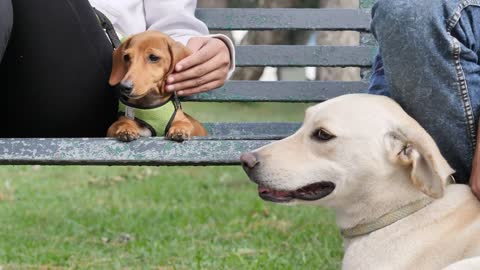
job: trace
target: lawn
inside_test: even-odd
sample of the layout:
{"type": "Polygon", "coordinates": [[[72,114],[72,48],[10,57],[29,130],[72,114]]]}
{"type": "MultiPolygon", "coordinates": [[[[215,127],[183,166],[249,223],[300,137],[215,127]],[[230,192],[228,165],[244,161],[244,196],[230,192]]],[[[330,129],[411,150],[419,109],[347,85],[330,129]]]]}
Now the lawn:
{"type": "MultiPolygon", "coordinates": [[[[338,269],[342,254],[340,236],[334,224],[334,215],[325,209],[303,206],[288,207],[265,202],[258,198],[255,185],[249,182],[240,167],[88,167],[2,166],[0,172],[0,269],[195,269],[338,269]]],[[[185,109],[203,121],[246,121],[250,120],[301,121],[306,105],[278,104],[231,104],[227,105],[197,104],[187,104],[185,109]]]]}

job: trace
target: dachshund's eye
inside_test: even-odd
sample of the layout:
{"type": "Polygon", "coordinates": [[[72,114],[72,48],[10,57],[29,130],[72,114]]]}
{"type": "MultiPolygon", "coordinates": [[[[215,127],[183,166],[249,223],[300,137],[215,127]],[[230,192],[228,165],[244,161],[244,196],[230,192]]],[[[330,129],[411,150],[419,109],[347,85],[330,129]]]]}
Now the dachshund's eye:
{"type": "Polygon", "coordinates": [[[315,130],[312,135],[313,138],[320,141],[328,141],[334,138],[335,138],[335,136],[329,132],[322,128],[315,130]]]}
{"type": "Polygon", "coordinates": [[[131,61],[129,60],[131,60],[129,55],[127,54],[125,54],[123,58],[126,63],[127,61],[127,63],[131,61]]]}
{"type": "Polygon", "coordinates": [[[157,56],[153,54],[150,54],[148,57],[149,61],[153,63],[158,62],[160,58],[160,57],[157,56]]]}

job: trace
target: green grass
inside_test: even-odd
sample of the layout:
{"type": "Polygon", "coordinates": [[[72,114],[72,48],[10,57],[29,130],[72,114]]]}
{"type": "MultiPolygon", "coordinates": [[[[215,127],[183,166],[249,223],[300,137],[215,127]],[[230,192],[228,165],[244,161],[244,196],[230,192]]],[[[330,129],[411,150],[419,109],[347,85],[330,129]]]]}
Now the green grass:
{"type": "MultiPolygon", "coordinates": [[[[289,207],[265,202],[258,198],[255,187],[238,167],[76,167],[2,166],[0,170],[0,269],[225,269],[338,269],[342,255],[341,242],[332,213],[321,208],[302,206],[289,207]]],[[[190,111],[202,121],[264,120],[289,121],[301,121],[305,105],[262,105],[256,104],[236,105],[189,104],[190,111]]]]}

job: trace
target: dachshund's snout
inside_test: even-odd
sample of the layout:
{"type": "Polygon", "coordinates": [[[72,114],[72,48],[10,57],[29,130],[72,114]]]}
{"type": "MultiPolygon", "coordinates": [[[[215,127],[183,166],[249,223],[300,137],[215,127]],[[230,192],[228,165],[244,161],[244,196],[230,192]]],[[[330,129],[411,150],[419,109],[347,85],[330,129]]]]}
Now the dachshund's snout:
{"type": "Polygon", "coordinates": [[[127,95],[127,96],[131,94],[133,90],[134,86],[133,82],[130,80],[124,80],[120,83],[121,87],[121,90],[122,94],[127,95]]]}

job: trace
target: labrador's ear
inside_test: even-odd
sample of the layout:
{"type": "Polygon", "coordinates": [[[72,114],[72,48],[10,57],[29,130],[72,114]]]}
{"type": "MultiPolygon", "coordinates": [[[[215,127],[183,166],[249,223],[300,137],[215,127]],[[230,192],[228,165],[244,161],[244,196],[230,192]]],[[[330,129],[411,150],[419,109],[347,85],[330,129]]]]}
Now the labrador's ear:
{"type": "Polygon", "coordinates": [[[176,64],[181,60],[185,58],[191,54],[191,51],[185,46],[183,44],[172,39],[168,39],[168,46],[172,61],[171,61],[169,70],[166,75],[173,73],[176,64]]]}
{"type": "Polygon", "coordinates": [[[114,86],[120,83],[125,76],[128,70],[124,58],[124,52],[129,46],[131,39],[132,38],[129,38],[121,44],[118,48],[114,50],[113,54],[113,58],[112,69],[109,81],[110,86],[114,86]]]}
{"type": "Polygon", "coordinates": [[[440,152],[436,144],[429,134],[416,122],[413,124],[408,124],[394,130],[386,135],[386,147],[391,161],[397,162],[402,165],[407,167],[410,171],[410,177],[415,187],[427,195],[434,198],[439,198],[443,196],[445,187],[449,178],[454,172],[440,152]]]}

